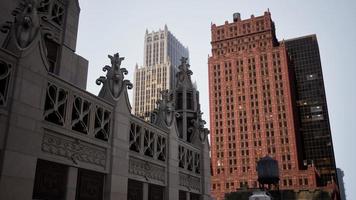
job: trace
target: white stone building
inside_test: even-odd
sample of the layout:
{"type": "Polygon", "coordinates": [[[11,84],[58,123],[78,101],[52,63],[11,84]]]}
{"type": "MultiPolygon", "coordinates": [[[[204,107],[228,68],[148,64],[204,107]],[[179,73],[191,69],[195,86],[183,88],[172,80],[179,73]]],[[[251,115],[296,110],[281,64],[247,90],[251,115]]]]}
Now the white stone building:
{"type": "Polygon", "coordinates": [[[0,20],[5,24],[1,28],[0,41],[0,200],[28,200],[32,199],[69,200],[179,200],[210,200],[210,169],[209,146],[207,136],[209,132],[204,126],[200,110],[198,93],[191,83],[189,66],[186,59],[182,59],[177,75],[175,90],[161,92],[163,99],[158,102],[158,108],[153,112],[151,124],[131,114],[131,108],[126,89],[132,89],[130,81],[124,79],[127,70],[119,67],[124,59],[117,54],[109,56],[111,64],[104,67],[107,74],[98,78],[96,83],[103,85],[98,97],[86,91],[87,61],[75,53],[76,39],[80,8],[77,0],[2,0],[0,4],[0,20]]]}
{"type": "Polygon", "coordinates": [[[136,115],[147,119],[148,114],[156,108],[156,102],[160,97],[160,92],[164,90],[171,89],[174,87],[174,81],[178,66],[182,57],[189,58],[189,52],[187,48],[182,45],[168,29],[165,24],[164,30],[154,31],[150,33],[146,30],[144,41],[144,64],[140,67],[136,64],[134,75],[134,84],[135,88],[133,94],[133,110],[136,115]]]}

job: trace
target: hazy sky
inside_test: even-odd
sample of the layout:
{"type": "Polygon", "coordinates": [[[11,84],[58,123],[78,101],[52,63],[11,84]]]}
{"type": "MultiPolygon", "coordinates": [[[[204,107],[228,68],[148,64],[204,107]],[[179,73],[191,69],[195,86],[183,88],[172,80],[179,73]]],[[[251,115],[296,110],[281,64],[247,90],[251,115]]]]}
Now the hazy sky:
{"type": "Polygon", "coordinates": [[[330,119],[337,166],[345,172],[346,193],[349,200],[356,199],[355,189],[356,185],[356,104],[356,83],[355,79],[356,69],[356,0],[350,0],[213,0],[154,0],[150,1],[140,0],[121,1],[117,0],[80,0],[81,8],[77,53],[89,60],[88,91],[97,94],[100,88],[95,83],[95,79],[105,73],[101,71],[103,66],[110,63],[106,55],[118,52],[125,57],[122,66],[127,68],[129,72],[128,78],[133,82],[134,67],[137,62],[141,66],[143,62],[143,41],[146,28],[150,31],[162,29],[166,23],[168,28],[184,45],[189,47],[191,68],[193,72],[193,80],[197,81],[198,89],[200,90],[202,109],[204,113],[203,117],[208,121],[208,72],[207,60],[211,50],[210,41],[210,29],[211,23],[222,24],[227,20],[231,23],[233,12],[240,12],[242,19],[250,18],[251,13],[257,16],[261,15],[269,8],[276,26],[276,33],[279,40],[292,38],[310,34],[316,34],[318,39],[322,63],[330,119]]]}

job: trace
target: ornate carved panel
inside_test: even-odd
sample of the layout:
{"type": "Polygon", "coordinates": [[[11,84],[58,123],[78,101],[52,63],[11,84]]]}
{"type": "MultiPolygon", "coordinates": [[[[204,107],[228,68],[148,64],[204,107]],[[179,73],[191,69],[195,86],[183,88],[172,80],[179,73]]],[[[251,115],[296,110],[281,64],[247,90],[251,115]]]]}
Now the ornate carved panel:
{"type": "Polygon", "coordinates": [[[70,87],[62,86],[63,83],[54,79],[48,83],[44,108],[44,120],[62,126],[70,131],[73,130],[87,135],[94,138],[106,141],[108,141],[110,136],[112,115],[109,106],[105,106],[100,99],[92,99],[86,94],[79,95],[80,91],[71,91],[70,87]]]}
{"type": "Polygon", "coordinates": [[[129,161],[129,173],[131,174],[140,176],[145,178],[146,179],[151,179],[165,183],[165,168],[161,166],[145,161],[131,157],[129,161]]]}
{"type": "Polygon", "coordinates": [[[74,96],[74,100],[73,104],[72,115],[71,123],[72,129],[73,130],[86,134],[89,132],[89,127],[90,111],[91,103],[78,96],[74,96]]]}
{"type": "Polygon", "coordinates": [[[96,138],[106,141],[108,141],[110,133],[110,126],[111,116],[111,112],[108,111],[100,107],[96,106],[95,118],[94,129],[94,133],[96,138]]]}
{"type": "Polygon", "coordinates": [[[60,200],[65,199],[65,195],[67,180],[67,166],[43,160],[38,160],[36,170],[35,180],[33,192],[33,199],[45,199],[60,200]]]}
{"type": "Polygon", "coordinates": [[[104,174],[92,171],[81,169],[79,169],[78,172],[77,186],[76,199],[79,200],[102,200],[103,198],[104,178],[104,174]]]}
{"type": "Polygon", "coordinates": [[[183,146],[179,146],[179,155],[178,153],[179,159],[179,167],[184,168],[185,168],[186,164],[186,150],[183,146]]]}
{"type": "Polygon", "coordinates": [[[149,157],[162,162],[165,162],[167,158],[167,140],[166,136],[162,134],[148,124],[144,123],[136,122],[133,120],[131,124],[129,136],[129,146],[130,150],[139,153],[140,155],[149,157]]]}
{"type": "Polygon", "coordinates": [[[142,132],[141,134],[142,129],[141,126],[138,125],[134,123],[131,123],[130,134],[129,139],[130,137],[130,142],[129,146],[131,151],[140,152],[141,152],[141,138],[142,132]]]}
{"type": "Polygon", "coordinates": [[[64,21],[65,7],[65,6],[62,1],[54,0],[41,0],[38,4],[37,10],[41,16],[42,19],[58,26],[62,26],[64,21]]]}
{"type": "Polygon", "coordinates": [[[61,26],[63,23],[64,11],[65,13],[63,5],[58,4],[60,3],[55,2],[53,5],[51,15],[51,20],[57,24],[57,25],[61,26]]]}
{"type": "Polygon", "coordinates": [[[179,145],[178,150],[179,163],[179,167],[189,171],[191,171],[197,174],[200,174],[200,154],[182,145],[179,145]]]}
{"type": "Polygon", "coordinates": [[[51,1],[49,0],[41,0],[38,4],[38,12],[41,13],[48,13],[50,9],[50,5],[51,1]]]}
{"type": "Polygon", "coordinates": [[[196,153],[194,153],[194,166],[193,170],[194,169],[193,171],[198,174],[200,174],[200,154],[196,153]]]}
{"type": "Polygon", "coordinates": [[[154,153],[154,146],[155,140],[154,133],[149,130],[146,129],[144,135],[144,154],[147,156],[153,157],[154,153]]]}
{"type": "Polygon", "coordinates": [[[166,138],[162,136],[158,135],[157,136],[157,146],[156,153],[155,153],[158,160],[165,161],[166,159],[166,138]]]}
{"type": "Polygon", "coordinates": [[[179,185],[186,187],[190,190],[193,189],[197,191],[200,191],[200,178],[194,176],[188,175],[190,174],[179,173],[179,185]]]}
{"type": "Polygon", "coordinates": [[[0,106],[2,106],[6,105],[8,92],[9,85],[11,73],[11,68],[12,68],[10,64],[5,63],[5,62],[0,60],[0,106]]]}
{"type": "Polygon", "coordinates": [[[63,126],[65,121],[66,108],[67,104],[68,93],[65,89],[61,88],[54,84],[49,82],[47,88],[45,104],[45,109],[44,116],[45,120],[59,125],[63,126]]]}
{"type": "Polygon", "coordinates": [[[127,200],[142,200],[143,198],[143,186],[142,182],[137,181],[129,179],[128,182],[128,187],[127,200]]]}
{"type": "Polygon", "coordinates": [[[187,167],[188,170],[191,171],[193,170],[193,152],[191,150],[187,149],[186,159],[187,167]]]}
{"type": "Polygon", "coordinates": [[[101,147],[95,146],[85,142],[77,140],[73,138],[46,133],[45,133],[43,137],[42,146],[42,151],[50,154],[63,157],[72,160],[76,165],[78,161],[96,165],[102,167],[106,167],[106,149],[101,147]]]}

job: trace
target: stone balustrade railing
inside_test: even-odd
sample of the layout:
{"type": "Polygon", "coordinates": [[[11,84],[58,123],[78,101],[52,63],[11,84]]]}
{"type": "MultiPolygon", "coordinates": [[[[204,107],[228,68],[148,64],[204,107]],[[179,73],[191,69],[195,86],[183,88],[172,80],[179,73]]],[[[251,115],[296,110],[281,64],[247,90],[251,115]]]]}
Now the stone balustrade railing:
{"type": "Polygon", "coordinates": [[[167,141],[167,137],[168,133],[165,131],[134,116],[132,116],[131,121],[129,137],[129,148],[131,152],[135,152],[138,156],[149,157],[162,162],[165,162],[167,158],[167,150],[168,146],[167,141]]]}
{"type": "Polygon", "coordinates": [[[43,117],[45,121],[65,128],[71,130],[71,132],[95,139],[96,140],[109,141],[111,137],[111,133],[113,105],[94,95],[81,89],[76,87],[65,81],[64,81],[53,75],[49,74],[49,80],[47,85],[43,117]]]}

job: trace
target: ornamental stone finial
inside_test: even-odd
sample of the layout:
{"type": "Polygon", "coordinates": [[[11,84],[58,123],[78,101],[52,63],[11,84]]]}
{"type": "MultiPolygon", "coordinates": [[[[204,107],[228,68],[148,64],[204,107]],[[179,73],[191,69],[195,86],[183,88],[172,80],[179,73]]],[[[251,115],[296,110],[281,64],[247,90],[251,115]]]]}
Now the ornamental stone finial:
{"type": "Polygon", "coordinates": [[[181,64],[178,66],[179,72],[176,74],[177,78],[177,85],[192,85],[191,80],[191,75],[193,74],[191,70],[190,69],[189,70],[190,66],[188,63],[188,58],[184,57],[183,57],[179,60],[181,60],[181,64]]]}
{"type": "Polygon", "coordinates": [[[170,96],[171,93],[167,90],[163,90],[162,92],[161,90],[162,99],[157,101],[157,107],[152,113],[151,119],[151,123],[155,124],[164,128],[167,128],[171,126],[172,125],[175,114],[174,105],[174,101],[170,96]]]}
{"type": "MultiPolygon", "coordinates": [[[[30,45],[34,40],[38,34],[40,30],[40,24],[39,17],[37,11],[37,0],[21,0],[19,6],[11,13],[15,18],[13,22],[6,22],[1,28],[1,32],[6,33],[11,31],[10,35],[14,37],[19,48],[24,49],[30,45]]],[[[7,47],[7,41],[2,45],[7,47]]]]}
{"type": "Polygon", "coordinates": [[[199,138],[203,143],[208,133],[205,131],[209,129],[204,128],[206,121],[202,119],[202,117],[203,113],[199,110],[198,109],[196,119],[192,119],[191,122],[192,122],[192,126],[188,128],[188,132],[192,133],[191,136],[190,141],[192,141],[196,140],[194,139],[199,137],[199,138]]]}
{"type": "Polygon", "coordinates": [[[111,66],[107,65],[103,67],[103,72],[107,72],[106,77],[102,76],[101,76],[96,80],[96,84],[98,85],[103,84],[103,86],[99,94],[99,96],[104,96],[107,90],[109,91],[113,99],[116,100],[119,98],[123,90],[127,87],[127,89],[132,89],[133,85],[132,84],[129,80],[124,80],[124,75],[128,75],[128,71],[124,68],[120,68],[121,64],[121,63],[124,59],[124,57],[120,57],[118,52],[112,56],[108,55],[111,61],[111,66]]]}

